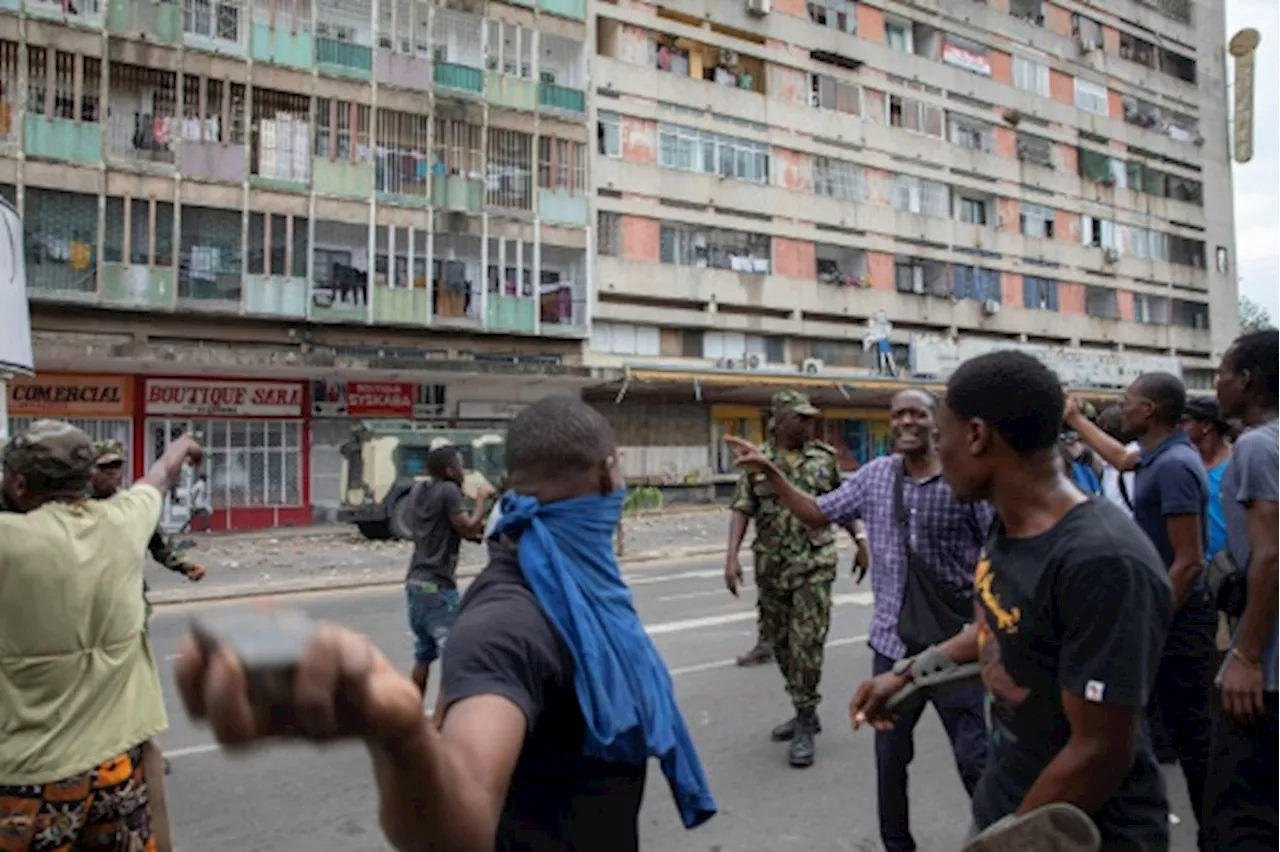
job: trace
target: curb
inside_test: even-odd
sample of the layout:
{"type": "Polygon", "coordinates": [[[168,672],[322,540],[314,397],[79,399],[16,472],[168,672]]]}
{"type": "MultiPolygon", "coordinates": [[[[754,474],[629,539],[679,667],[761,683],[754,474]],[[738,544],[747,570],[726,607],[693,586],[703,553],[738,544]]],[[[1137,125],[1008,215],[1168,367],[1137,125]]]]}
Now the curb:
{"type": "MultiPolygon", "coordinates": [[[[384,572],[364,576],[319,578],[282,581],[275,583],[248,583],[210,588],[206,591],[199,588],[151,591],[148,598],[156,610],[192,604],[210,603],[265,596],[284,596],[315,592],[397,587],[404,584],[404,571],[398,569],[394,572],[384,572]]],[[[709,556],[724,553],[724,545],[715,545],[640,552],[620,560],[621,565],[640,565],[658,561],[709,556]]],[[[479,574],[483,566],[460,566],[456,576],[459,580],[473,578],[479,574]]]]}

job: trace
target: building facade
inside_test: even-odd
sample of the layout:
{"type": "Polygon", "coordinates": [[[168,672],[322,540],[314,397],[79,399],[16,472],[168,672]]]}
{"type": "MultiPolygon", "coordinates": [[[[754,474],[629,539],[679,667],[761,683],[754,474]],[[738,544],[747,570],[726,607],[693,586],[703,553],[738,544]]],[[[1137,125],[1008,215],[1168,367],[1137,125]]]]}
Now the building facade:
{"type": "Polygon", "coordinates": [[[1143,370],[1177,370],[1191,388],[1211,388],[1214,365],[1238,327],[1222,0],[913,0],[619,0],[593,3],[595,46],[591,69],[598,298],[587,356],[589,363],[625,370],[624,378],[590,393],[616,422],[630,476],[665,482],[704,481],[730,472],[720,434],[764,435],[766,396],[779,386],[805,386],[829,412],[822,431],[849,467],[887,449],[886,400],[900,386],[940,383],[960,359],[997,347],[1024,346],[1054,365],[1067,383],[1106,397],[1143,370]]]}
{"type": "MultiPolygon", "coordinates": [[[[539,395],[578,392],[597,375],[580,358],[591,320],[591,242],[588,191],[587,16],[582,0],[0,0],[0,193],[22,212],[37,374],[8,388],[12,426],[40,416],[66,417],[126,445],[135,477],[184,429],[200,433],[211,455],[208,470],[215,528],[303,523],[337,509],[339,449],[356,418],[409,416],[445,424],[494,425],[539,395]]],[[[177,488],[165,513],[170,526],[185,521],[184,488],[177,488]]]]}

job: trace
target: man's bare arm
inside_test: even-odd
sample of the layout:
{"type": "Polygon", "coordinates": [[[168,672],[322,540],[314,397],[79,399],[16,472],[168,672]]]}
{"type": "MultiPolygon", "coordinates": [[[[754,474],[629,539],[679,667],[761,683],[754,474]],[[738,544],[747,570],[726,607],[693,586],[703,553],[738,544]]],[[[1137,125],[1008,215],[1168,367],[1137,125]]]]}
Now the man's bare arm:
{"type": "Polygon", "coordinates": [[[1042,771],[1016,811],[1019,816],[1049,803],[1062,802],[1073,804],[1089,814],[1095,813],[1119,788],[1133,764],[1139,712],[1137,708],[1089,703],[1073,693],[1063,691],[1062,696],[1063,707],[1071,729],[1067,743],[1042,771]]]}
{"type": "Polygon", "coordinates": [[[727,551],[727,555],[735,556],[739,553],[749,527],[750,517],[744,512],[736,509],[730,511],[730,522],[727,551]]]}
{"type": "Polygon", "coordinates": [[[445,852],[470,852],[493,847],[502,808],[525,737],[526,721],[522,710],[508,699],[489,694],[463,700],[449,708],[440,729],[427,718],[411,737],[387,741],[369,740],[380,801],[380,822],[385,835],[396,849],[408,852],[430,849],[445,852]]]}
{"type": "Polygon", "coordinates": [[[199,444],[189,436],[183,435],[168,445],[164,453],[149,469],[142,481],[164,494],[178,478],[185,463],[189,460],[197,464],[203,459],[203,452],[199,444]]]}
{"type": "Polygon", "coordinates": [[[1280,556],[1277,502],[1266,500],[1254,500],[1246,507],[1246,527],[1250,548],[1250,557],[1247,573],[1247,596],[1235,647],[1237,652],[1251,662],[1260,661],[1277,614],[1278,556],[1280,556]]]}
{"type": "Polygon", "coordinates": [[[1173,592],[1172,601],[1175,612],[1183,606],[1203,571],[1204,548],[1201,515],[1170,515],[1165,518],[1168,533],[1174,553],[1173,563],[1169,566],[1169,577],[1173,592]]]}
{"type": "Polygon", "coordinates": [[[1081,439],[1109,464],[1122,473],[1136,469],[1140,453],[1136,450],[1126,450],[1124,446],[1090,421],[1079,410],[1074,410],[1066,417],[1066,425],[1078,433],[1081,439]]]}

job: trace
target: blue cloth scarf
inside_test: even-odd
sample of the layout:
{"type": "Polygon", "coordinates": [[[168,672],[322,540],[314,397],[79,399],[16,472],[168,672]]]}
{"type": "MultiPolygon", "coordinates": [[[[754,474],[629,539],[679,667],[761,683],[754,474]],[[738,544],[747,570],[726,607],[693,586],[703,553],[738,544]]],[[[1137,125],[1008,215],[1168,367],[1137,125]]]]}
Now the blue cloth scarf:
{"type": "Polygon", "coordinates": [[[636,613],[630,591],[623,581],[613,547],[613,535],[620,518],[625,492],[620,490],[608,495],[591,495],[543,504],[534,497],[507,492],[501,500],[501,516],[493,532],[518,540],[519,565],[528,584],[567,645],[574,662],[574,685],[586,726],[585,754],[619,764],[643,765],[650,756],[659,759],[686,828],[694,828],[713,816],[717,809],[694,746],[676,702],[670,674],[636,613]]]}

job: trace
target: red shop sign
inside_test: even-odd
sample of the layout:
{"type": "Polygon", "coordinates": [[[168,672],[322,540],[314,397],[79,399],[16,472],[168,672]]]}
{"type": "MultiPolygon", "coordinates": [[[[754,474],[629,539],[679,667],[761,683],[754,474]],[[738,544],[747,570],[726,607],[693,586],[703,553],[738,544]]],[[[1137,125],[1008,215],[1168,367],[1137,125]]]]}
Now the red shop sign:
{"type": "Polygon", "coordinates": [[[384,382],[348,382],[347,387],[347,414],[353,417],[399,417],[408,419],[413,417],[415,392],[415,386],[410,383],[384,382]]]}

